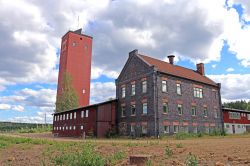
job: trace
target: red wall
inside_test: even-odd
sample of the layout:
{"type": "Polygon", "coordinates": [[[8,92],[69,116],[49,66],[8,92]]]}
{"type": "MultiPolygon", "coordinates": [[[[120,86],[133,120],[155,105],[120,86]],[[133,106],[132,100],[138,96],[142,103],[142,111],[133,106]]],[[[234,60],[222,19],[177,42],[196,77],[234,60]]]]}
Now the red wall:
{"type": "Polygon", "coordinates": [[[68,32],[63,36],[61,44],[60,61],[58,82],[57,95],[61,95],[62,89],[63,76],[66,70],[71,76],[72,78],[73,89],[74,88],[78,96],[79,104],[80,107],[87,106],[89,105],[90,89],[91,64],[92,52],[92,38],[84,35],[80,35],[73,32],[68,32]],[[73,46],[73,42],[75,42],[77,46],[73,46]],[[83,95],[83,90],[85,90],[85,92],[83,95]]]}
{"type": "Polygon", "coordinates": [[[99,104],[86,107],[80,108],[73,110],[60,113],[56,113],[53,117],[58,116],[69,114],[72,113],[72,119],[65,120],[55,121],[55,117],[53,123],[53,134],[58,134],[58,136],[78,137],[83,135],[84,131],[86,135],[90,135],[91,132],[94,136],[101,137],[105,137],[106,133],[110,130],[112,129],[112,130],[116,131],[116,105],[117,101],[115,100],[116,101],[111,101],[99,104]],[[54,130],[54,127],[62,127],[62,126],[66,127],[67,126],[76,126],[76,129],[74,130],[54,130]],[[89,110],[89,115],[88,117],[84,116],[84,117],[81,116],[81,112],[88,110],[89,110]],[[74,112],[76,112],[76,119],[74,119],[74,112]],[[82,124],[84,126],[82,130],[81,128],[82,124]]]}
{"type": "MultiPolygon", "coordinates": [[[[241,115],[241,119],[229,119],[229,112],[234,112],[233,110],[231,111],[225,111],[224,109],[223,114],[224,123],[231,123],[246,124],[250,124],[250,120],[247,119],[247,114],[248,113],[243,112],[239,112],[241,115]],[[246,116],[242,116],[244,113],[246,116]]],[[[249,112],[248,114],[250,114],[249,112]]]]}

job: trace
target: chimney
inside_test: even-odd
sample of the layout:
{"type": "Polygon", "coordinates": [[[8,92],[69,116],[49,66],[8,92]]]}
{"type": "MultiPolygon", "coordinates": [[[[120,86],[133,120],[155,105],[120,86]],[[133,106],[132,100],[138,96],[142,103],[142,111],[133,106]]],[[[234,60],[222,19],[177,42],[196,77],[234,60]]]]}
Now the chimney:
{"type": "Polygon", "coordinates": [[[204,76],[205,74],[204,64],[202,63],[198,63],[200,64],[196,64],[197,70],[198,73],[204,76]]]}
{"type": "Polygon", "coordinates": [[[169,63],[173,65],[174,63],[174,57],[176,56],[172,55],[170,55],[168,56],[169,60],[169,63]]]}
{"type": "Polygon", "coordinates": [[[138,55],[138,50],[136,49],[134,50],[130,52],[129,51],[129,56],[136,55],[138,55]]]}

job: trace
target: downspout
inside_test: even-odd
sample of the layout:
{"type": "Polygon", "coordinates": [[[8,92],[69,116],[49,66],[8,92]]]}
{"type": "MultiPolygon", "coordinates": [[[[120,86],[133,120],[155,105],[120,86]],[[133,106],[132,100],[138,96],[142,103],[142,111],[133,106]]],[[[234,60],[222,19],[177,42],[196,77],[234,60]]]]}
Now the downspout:
{"type": "Polygon", "coordinates": [[[158,138],[159,138],[159,129],[158,120],[159,122],[158,115],[158,99],[157,94],[158,96],[157,81],[157,72],[154,68],[153,74],[153,78],[154,92],[154,119],[155,133],[155,137],[158,138]]]}
{"type": "Polygon", "coordinates": [[[218,93],[219,97],[219,104],[221,116],[222,130],[223,134],[225,132],[224,127],[224,120],[222,108],[221,95],[221,91],[220,93],[221,87],[221,83],[216,84],[218,85],[219,89],[218,93]]]}

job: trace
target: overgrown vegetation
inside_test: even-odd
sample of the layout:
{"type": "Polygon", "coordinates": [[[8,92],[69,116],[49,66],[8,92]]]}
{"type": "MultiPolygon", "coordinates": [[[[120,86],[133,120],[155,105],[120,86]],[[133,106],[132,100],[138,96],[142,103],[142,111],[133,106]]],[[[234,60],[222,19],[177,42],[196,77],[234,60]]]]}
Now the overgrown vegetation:
{"type": "Polygon", "coordinates": [[[114,165],[119,164],[117,163],[126,157],[126,155],[124,151],[118,151],[116,152],[112,155],[107,157],[106,161],[108,162],[105,162],[109,165],[114,165]]]}
{"type": "Polygon", "coordinates": [[[177,143],[179,144],[176,144],[176,148],[183,148],[183,145],[181,143],[177,143]]]}
{"type": "Polygon", "coordinates": [[[186,163],[185,161],[186,166],[198,166],[199,164],[199,163],[196,156],[190,153],[189,154],[186,159],[186,163]]]}
{"type": "Polygon", "coordinates": [[[67,72],[65,72],[63,76],[62,91],[60,95],[58,96],[57,97],[56,108],[55,112],[61,112],[67,110],[74,109],[72,108],[77,108],[79,106],[78,102],[78,98],[76,92],[73,87],[72,84],[72,79],[71,75],[67,72]]]}
{"type": "Polygon", "coordinates": [[[31,129],[32,131],[29,132],[42,132],[51,131],[52,127],[52,125],[50,124],[45,124],[47,125],[42,124],[28,123],[22,123],[6,122],[0,122],[0,132],[11,132],[22,131],[26,130],[26,131],[31,129]]]}
{"type": "Polygon", "coordinates": [[[165,154],[167,157],[171,157],[173,154],[173,150],[168,146],[166,146],[165,150],[165,154]]]}

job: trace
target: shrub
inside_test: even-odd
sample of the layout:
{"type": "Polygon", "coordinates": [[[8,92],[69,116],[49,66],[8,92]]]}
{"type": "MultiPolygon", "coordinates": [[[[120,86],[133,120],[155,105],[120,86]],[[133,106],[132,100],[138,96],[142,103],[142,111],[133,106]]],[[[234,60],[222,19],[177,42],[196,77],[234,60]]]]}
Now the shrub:
{"type": "Polygon", "coordinates": [[[198,136],[195,134],[183,132],[180,132],[175,135],[175,139],[179,140],[183,140],[187,138],[190,138],[198,136]]]}
{"type": "Polygon", "coordinates": [[[126,157],[125,152],[121,151],[118,151],[116,152],[112,155],[108,157],[107,156],[107,161],[108,165],[114,165],[118,163],[118,162],[126,157]]]}
{"type": "Polygon", "coordinates": [[[176,148],[182,148],[184,146],[180,143],[178,144],[176,144],[176,148]]]}
{"type": "Polygon", "coordinates": [[[165,154],[167,157],[171,157],[173,154],[173,153],[172,149],[168,146],[166,146],[165,150],[165,154]]]}
{"type": "Polygon", "coordinates": [[[199,163],[196,156],[190,153],[189,154],[186,159],[186,163],[185,161],[186,166],[198,166],[199,164],[199,163]]]}

